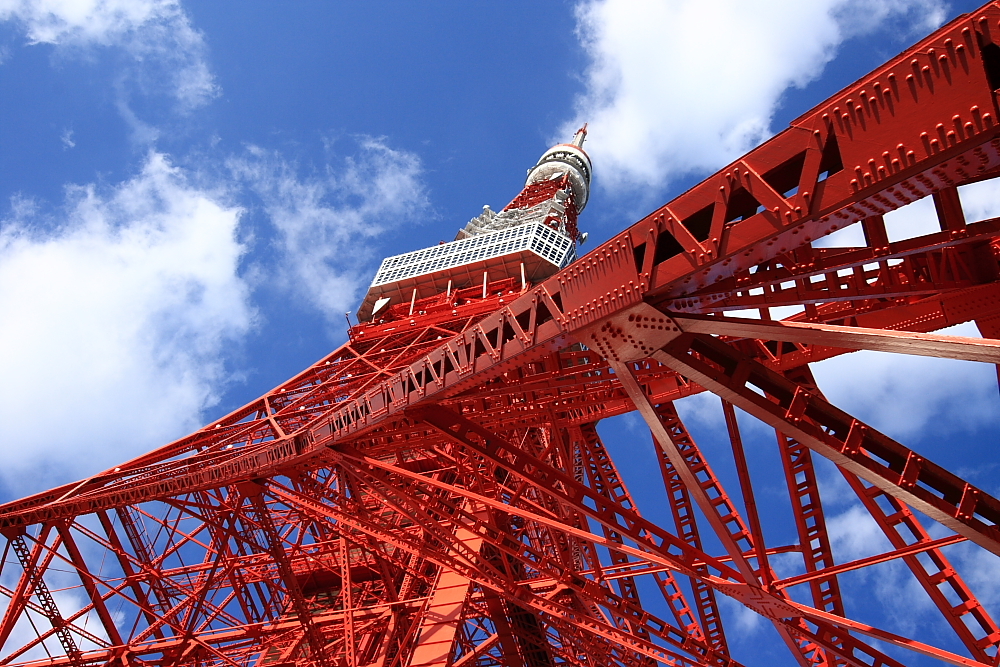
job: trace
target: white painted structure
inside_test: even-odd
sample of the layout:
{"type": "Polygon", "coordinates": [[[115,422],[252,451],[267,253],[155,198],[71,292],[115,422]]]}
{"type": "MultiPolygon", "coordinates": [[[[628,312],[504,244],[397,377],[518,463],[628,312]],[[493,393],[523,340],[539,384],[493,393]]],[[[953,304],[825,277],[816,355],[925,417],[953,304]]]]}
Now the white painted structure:
{"type": "Polygon", "coordinates": [[[458,289],[483,282],[485,276],[491,281],[507,278],[520,278],[529,283],[540,281],[572,262],[576,257],[576,243],[567,228],[567,208],[572,203],[578,212],[583,209],[589,197],[591,162],[581,147],[587,133],[583,127],[569,144],[560,144],[547,150],[528,173],[525,188],[549,180],[566,181],[567,187],[556,191],[551,198],[529,207],[494,212],[487,206],[460,231],[454,241],[390,257],[384,259],[357,313],[358,321],[367,321],[388,305],[429,297],[451,288],[458,289]]]}

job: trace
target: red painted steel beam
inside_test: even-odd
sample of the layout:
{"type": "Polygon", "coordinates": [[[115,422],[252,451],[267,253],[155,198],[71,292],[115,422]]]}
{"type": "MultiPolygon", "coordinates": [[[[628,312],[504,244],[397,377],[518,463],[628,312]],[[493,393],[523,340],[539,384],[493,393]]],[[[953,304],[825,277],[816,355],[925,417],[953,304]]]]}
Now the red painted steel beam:
{"type": "MultiPolygon", "coordinates": [[[[28,574],[37,568],[41,558],[41,566],[43,570],[55,555],[55,550],[51,549],[46,552],[44,546],[47,542],[52,526],[42,526],[38,537],[27,559],[19,554],[15,554],[25,576],[20,577],[17,585],[0,621],[0,646],[5,645],[19,619],[21,613],[34,591],[36,579],[28,574]]],[[[9,543],[5,553],[5,561],[14,540],[21,537],[17,531],[3,534],[9,543]]]]}
{"type": "MultiPolygon", "coordinates": [[[[280,536],[275,528],[271,514],[265,504],[263,496],[264,487],[251,481],[239,486],[240,493],[248,499],[254,521],[263,533],[266,541],[265,547],[271,555],[278,567],[278,571],[285,590],[286,600],[304,629],[310,647],[311,657],[318,665],[325,666],[333,664],[327,654],[326,644],[312,619],[313,613],[307,602],[292,568],[280,536]]],[[[345,586],[350,586],[350,582],[345,582],[345,586]]]]}
{"type": "Polygon", "coordinates": [[[821,619],[835,625],[861,633],[895,646],[906,649],[961,667],[990,667],[990,663],[984,663],[949,652],[863,623],[846,619],[831,613],[820,611],[802,604],[791,601],[789,604],[811,619],[821,619]]]}
{"type": "Polygon", "coordinates": [[[897,551],[905,550],[912,539],[912,547],[926,547],[927,558],[919,559],[915,555],[903,554],[902,559],[943,616],[972,655],[982,662],[994,662],[1000,654],[997,649],[1000,638],[1000,629],[986,609],[938,546],[930,547],[934,542],[911,509],[876,486],[867,487],[857,476],[842,470],[846,479],[874,520],[897,551]]]}
{"type": "MultiPolygon", "coordinates": [[[[433,591],[422,616],[420,631],[421,640],[409,662],[412,667],[446,667],[452,658],[452,647],[470,589],[471,583],[469,579],[455,571],[447,568],[442,568],[435,583],[433,591]]],[[[465,539],[474,539],[471,534],[465,539]]],[[[457,538],[464,539],[461,533],[457,538]]]]}
{"type": "MultiPolygon", "coordinates": [[[[359,457],[345,454],[354,462],[355,474],[364,474],[366,482],[373,492],[383,493],[383,501],[428,528],[428,512],[455,520],[462,514],[459,503],[445,503],[443,498],[423,493],[420,500],[407,490],[409,484],[420,484],[446,491],[466,500],[522,517],[587,541],[636,555],[649,555],[642,551],[604,538],[568,524],[556,516],[541,514],[544,510],[531,511],[426,477],[369,457],[359,457]]],[[[560,584],[601,605],[623,620],[641,623],[649,633],[666,640],[678,648],[711,654],[712,650],[695,641],[691,637],[644,611],[630,606],[607,589],[587,580],[549,569],[543,560],[522,556],[529,549],[526,545],[493,539],[495,548],[523,561],[525,565],[556,579],[560,584]]],[[[451,556],[445,561],[439,553],[433,554],[425,549],[423,554],[516,601],[538,607],[531,599],[525,602],[526,589],[517,582],[504,583],[498,572],[487,563],[468,553],[463,554],[461,561],[451,556]]],[[[586,493],[610,510],[599,514],[599,521],[632,538],[638,535],[648,543],[653,543],[633,526],[614,522],[616,516],[635,517],[631,511],[612,504],[587,488],[586,493]]],[[[489,537],[495,529],[465,513],[462,526],[473,527],[484,537],[489,537]]],[[[640,651],[649,650],[645,639],[615,629],[614,641],[630,636],[637,644],[629,641],[628,646],[640,651]]],[[[461,552],[461,544],[450,540],[449,533],[434,532],[436,539],[461,552]]],[[[537,471],[541,467],[555,475],[555,470],[531,456],[537,471]]],[[[574,489],[586,489],[560,472],[559,481],[572,483],[574,489]]],[[[595,511],[572,502],[582,512],[596,517],[595,511]]],[[[676,562],[676,557],[665,555],[658,560],[676,562]]],[[[461,442],[468,447],[476,446],[463,438],[461,442]]],[[[611,638],[606,627],[601,636],[611,638]]],[[[450,420],[453,413],[439,415],[450,420]]],[[[531,485],[537,488],[537,475],[531,485]]],[[[530,456],[518,448],[523,457],[530,456]]],[[[701,554],[704,559],[712,561],[707,555],[701,554]]],[[[640,519],[642,525],[652,525],[640,519]]],[[[727,657],[721,663],[730,663],[727,657]]],[[[545,490],[552,493],[547,484],[545,490]]],[[[462,435],[452,432],[453,437],[462,435]]]]}
{"type": "Polygon", "coordinates": [[[790,321],[767,321],[744,318],[699,316],[670,314],[672,321],[684,332],[766,340],[783,341],[854,350],[868,350],[984,362],[994,364],[1000,363],[1000,340],[870,328],[790,321]]]}
{"type": "Polygon", "coordinates": [[[828,576],[851,571],[917,554],[966,541],[965,537],[958,535],[953,535],[922,543],[920,542],[896,550],[840,564],[790,577],[774,582],[775,588],[785,588],[808,582],[812,582],[828,576]]]}
{"type": "MultiPolygon", "coordinates": [[[[653,442],[674,521],[676,534],[697,550],[703,550],[701,537],[690,496],[684,483],[662,448],[657,445],[654,438],[653,442]]],[[[704,634],[710,644],[728,653],[729,649],[714,590],[701,578],[688,577],[704,634]]]]}
{"type": "MultiPolygon", "coordinates": [[[[713,574],[739,581],[743,579],[738,573],[707,554],[693,549],[685,542],[630,510],[620,506],[574,480],[564,472],[554,468],[471,421],[441,406],[422,410],[419,416],[449,437],[457,440],[467,447],[492,460],[496,464],[518,475],[522,483],[533,486],[558,498],[587,499],[593,506],[582,504],[576,499],[572,503],[580,512],[622,534],[627,535],[649,552],[639,551],[623,545],[616,547],[672,566],[685,574],[698,576],[691,567],[695,563],[708,565],[713,574]],[[533,470],[545,471],[545,475],[532,475],[533,470]],[[504,458],[497,458],[502,450],[504,458]]],[[[571,526],[554,520],[553,526],[567,532],[575,531],[571,526]]],[[[581,536],[591,541],[600,540],[596,535],[581,531],[581,536]]],[[[513,511],[507,503],[476,497],[489,504],[498,503],[513,511]]],[[[534,515],[533,519],[543,522],[551,521],[544,516],[534,515]]],[[[456,489],[456,493],[469,493],[461,489],[456,489]]],[[[384,467],[383,463],[371,461],[376,465],[384,467]]]]}
{"type": "Polygon", "coordinates": [[[733,452],[741,491],[747,516],[747,525],[753,546],[753,552],[757,560],[757,570],[759,578],[765,586],[769,586],[772,576],[767,555],[767,550],[760,521],[746,458],[734,408],[730,403],[723,401],[722,405],[730,441],[733,452]]]}
{"type": "MultiPolygon", "coordinates": [[[[51,631],[40,636],[33,623],[39,644],[44,645],[44,638],[55,635],[72,665],[80,665],[80,651],[70,630],[76,630],[64,618],[42,575],[56,554],[61,542],[61,535],[57,535],[52,545],[47,544],[50,527],[46,525],[34,542],[34,546],[29,549],[23,534],[13,533],[6,535],[18,561],[22,567],[23,573],[19,585],[6,610],[0,629],[0,644],[4,644],[33,596],[37,598],[36,608],[41,609],[41,615],[51,624],[51,631]]],[[[33,645],[30,641],[22,650],[33,645]]]]}
{"type": "Polygon", "coordinates": [[[341,586],[341,595],[343,602],[343,613],[344,661],[348,667],[358,667],[354,612],[353,587],[350,562],[350,548],[346,537],[342,534],[339,539],[339,547],[341,586]]]}
{"type": "Polygon", "coordinates": [[[760,305],[796,305],[834,300],[867,298],[896,294],[903,295],[965,284],[976,284],[997,279],[991,246],[1000,232],[1000,221],[992,219],[968,225],[960,234],[944,231],[889,243],[881,216],[876,214],[861,221],[866,237],[874,235],[873,229],[881,229],[864,248],[815,248],[810,245],[794,248],[754,267],[752,272],[744,270],[685,296],[658,304],[678,312],[708,312],[760,305]],[[957,252],[942,252],[950,248],[957,252]]]}
{"type": "MultiPolygon", "coordinates": [[[[868,486],[852,473],[840,470],[872,518],[883,532],[914,576],[973,657],[982,662],[993,662],[997,656],[987,653],[987,648],[996,654],[1000,631],[990,615],[938,547],[927,547],[934,542],[913,512],[905,505],[876,486],[868,486]],[[920,559],[906,551],[918,548],[927,554],[925,559],[920,559]],[[961,602],[957,605],[952,602],[956,598],[961,602]]],[[[787,374],[790,378],[818,395],[823,396],[808,368],[801,368],[787,374]]],[[[824,551],[829,551],[829,540],[823,535],[817,541],[824,551]]],[[[831,555],[822,561],[835,568],[831,555]]],[[[841,610],[825,609],[841,616],[845,615],[841,610]]],[[[944,539],[965,540],[960,535],[944,539]]]]}
{"type": "Polygon", "coordinates": [[[629,315],[613,318],[590,332],[589,342],[607,355],[622,361],[651,356],[772,426],[793,437],[799,442],[990,551],[1000,554],[1000,531],[993,525],[1000,522],[1000,501],[838,409],[799,385],[710,336],[681,333],[665,314],[649,306],[633,308],[629,315]]]}
{"type": "Polygon", "coordinates": [[[70,561],[75,568],[82,583],[103,627],[111,643],[115,645],[121,645],[125,643],[103,598],[98,588],[98,579],[91,573],[69,528],[64,524],[58,524],[56,528],[67,551],[70,561]]]}
{"type": "MultiPolygon", "coordinates": [[[[282,620],[277,622],[251,624],[226,630],[206,633],[202,636],[202,645],[209,644],[223,648],[228,645],[237,645],[243,650],[259,643],[261,637],[270,634],[286,633],[299,627],[298,620],[282,620]]],[[[135,658],[151,658],[155,660],[159,654],[168,655],[190,644],[190,639],[182,636],[140,644],[128,647],[128,653],[135,658]]],[[[100,665],[112,663],[116,660],[116,654],[121,651],[121,647],[83,651],[80,657],[81,665],[100,665]]],[[[317,624],[323,627],[339,624],[343,614],[338,611],[316,616],[317,624]]],[[[34,661],[25,661],[24,665],[51,665],[56,666],[72,664],[69,658],[55,656],[46,660],[34,661]]]]}
{"type": "MultiPolygon", "coordinates": [[[[930,77],[943,77],[938,60],[931,63],[927,53],[933,47],[962,59],[961,74],[933,91],[920,88],[917,101],[899,97],[899,81],[906,81],[911,65],[901,56],[794,124],[792,128],[611,241],[485,322],[483,333],[534,301],[558,294],[567,328],[576,329],[660,291],[696,289],[715,278],[717,270],[731,271],[756,264],[787,249],[780,242],[798,237],[807,241],[829,231],[918,199],[940,184],[947,186],[988,170],[997,164],[992,93],[981,70],[971,66],[973,54],[979,55],[972,18],[964,16],[907,53],[927,62],[930,77]],[[843,165],[858,159],[858,169],[850,166],[821,182],[803,168],[798,194],[773,209],[726,226],[716,252],[700,243],[701,251],[683,252],[660,263],[654,262],[656,241],[669,227],[681,234],[677,216],[666,215],[672,211],[700,210],[699,206],[715,203],[715,193],[754,182],[766,193],[769,187],[759,183],[754,163],[783,164],[801,154],[820,155],[830,134],[835,134],[843,165]],[[944,128],[945,144],[928,134],[924,144],[923,130],[905,126],[914,117],[970,118],[971,126],[962,125],[962,132],[944,128]],[[869,103],[858,106],[862,91],[868,101],[878,89],[876,105],[893,104],[894,113],[881,112],[869,103]],[[900,137],[913,132],[902,156],[896,156],[900,137]],[[876,147],[882,142],[889,153],[885,166],[876,147]],[[977,125],[972,118],[983,118],[988,113],[988,124],[977,125]],[[878,157],[872,164],[866,156],[874,151],[878,157]],[[867,120],[866,114],[879,114],[877,121],[867,120]],[[810,177],[818,188],[806,190],[810,177]]],[[[332,433],[353,433],[371,421],[362,405],[343,407],[332,433]]],[[[481,367],[484,372],[508,356],[502,344],[481,367]]],[[[442,389],[462,387],[458,377],[452,385],[445,377],[442,389]]],[[[408,405],[411,401],[404,391],[399,397],[408,405]]],[[[510,343],[510,352],[516,354],[516,343],[510,343]]],[[[990,5],[987,15],[999,11],[990,5]]]]}
{"type": "MultiPolygon", "coordinates": [[[[187,460],[164,463],[161,471],[152,476],[143,472],[148,481],[138,485],[131,480],[132,472],[125,470],[98,476],[114,480],[110,485],[121,488],[118,492],[103,488],[98,495],[87,494],[73,500],[72,495],[91,484],[96,484],[94,477],[84,485],[69,488],[60,494],[65,499],[35,510],[0,517],[0,523],[9,522],[20,525],[33,521],[68,516],[80,511],[84,512],[125,503],[146,500],[199,487],[210,488],[231,471],[236,474],[253,476],[266,475],[279,470],[281,465],[290,465],[296,457],[309,457],[308,451],[318,445],[318,441],[310,441],[309,437],[299,437],[262,444],[229,452],[216,453],[211,457],[225,464],[220,467],[209,458],[195,462],[187,460]]],[[[944,326],[961,320],[962,304],[951,305],[948,298],[916,303],[913,321],[928,326],[944,326]],[[936,316],[935,311],[943,308],[942,314],[936,316]]],[[[981,287],[984,295],[996,291],[995,285],[981,287]]],[[[975,317],[979,311],[966,309],[967,317],[975,317]]],[[[554,320],[546,320],[543,327],[553,324],[554,320]]],[[[367,415],[372,408],[366,407],[361,411],[367,415]]],[[[34,506],[34,500],[24,501],[34,506]]]]}
{"type": "MultiPolygon", "coordinates": [[[[674,468],[743,577],[746,584],[762,597],[767,597],[763,591],[775,577],[768,567],[764,545],[755,541],[763,538],[744,523],[735,506],[699,450],[671,404],[656,406],[642,391],[628,367],[623,364],[617,364],[616,374],[650,429],[658,446],[674,468]],[[755,555],[760,559],[755,569],[750,562],[750,558],[755,555]]],[[[798,662],[804,666],[818,661],[811,655],[817,649],[811,642],[805,641],[782,621],[770,616],[778,633],[798,662]]],[[[730,437],[739,437],[733,420],[729,425],[730,437]]]]}
{"type": "MultiPolygon", "coordinates": [[[[484,539],[494,537],[491,547],[556,580],[559,584],[604,607],[620,620],[627,622],[641,622],[648,632],[667,640],[679,648],[704,650],[699,643],[620,597],[614,595],[606,588],[553,569],[528,546],[508,541],[497,541],[494,536],[497,529],[484,519],[462,510],[463,502],[446,500],[437,495],[432,503],[425,499],[431,497],[410,486],[422,484],[453,493],[457,497],[530,520],[567,534],[612,548],[635,553],[636,549],[623,546],[613,540],[600,538],[581,528],[570,525],[557,518],[530,511],[435,480],[371,458],[355,458],[355,474],[360,476],[372,492],[381,493],[384,502],[422,525],[429,533],[433,524],[432,516],[445,516],[460,529],[473,530],[484,539]]],[[[525,588],[516,580],[503,579],[506,575],[476,553],[464,548],[465,541],[456,541],[446,529],[434,528],[434,541],[455,551],[460,560],[450,560],[446,565],[516,601],[523,598],[525,588]]],[[[423,555],[440,560],[440,556],[426,550],[423,555]]]]}
{"type": "MultiPolygon", "coordinates": [[[[805,568],[808,574],[833,567],[834,560],[815,471],[813,466],[811,450],[776,430],[779,451],[785,476],[805,568]]],[[[834,571],[824,576],[815,577],[809,580],[810,590],[815,607],[844,616],[845,612],[839,582],[834,571]]]]}
{"type": "MultiPolygon", "coordinates": [[[[590,479],[590,486],[598,489],[610,500],[638,514],[638,509],[600,439],[594,424],[589,424],[579,430],[580,441],[583,447],[587,465],[585,469],[590,479]]],[[[686,630],[699,641],[705,641],[709,634],[709,628],[699,625],[683,592],[669,571],[654,574],[657,585],[678,626],[686,630]]],[[[638,590],[634,579],[626,576],[616,579],[621,597],[630,601],[639,602],[638,590]]],[[[711,614],[707,617],[714,621],[711,644],[724,653],[728,653],[720,618],[711,614]]],[[[629,556],[614,549],[611,553],[612,567],[629,563],[629,556]]],[[[617,542],[623,541],[621,535],[605,526],[601,526],[605,536],[617,542]]]]}
{"type": "MultiPolygon", "coordinates": [[[[522,482],[545,486],[548,492],[563,495],[595,521],[609,524],[647,550],[649,556],[655,558],[658,552],[670,558],[669,552],[664,553],[659,545],[649,539],[650,535],[660,538],[664,533],[654,526],[647,528],[647,523],[628,510],[619,506],[608,512],[601,507],[602,503],[598,499],[596,511],[579,502],[588,492],[563,474],[465,418],[440,408],[423,410],[422,417],[469,448],[494,461],[504,469],[516,473],[522,482]]],[[[689,567],[677,564],[677,569],[692,576],[702,576],[716,588],[776,622],[786,638],[793,653],[804,661],[815,661],[820,650],[856,666],[878,664],[895,665],[899,663],[875,649],[846,635],[831,633],[820,624],[818,634],[794,619],[799,615],[779,597],[741,581],[738,575],[730,577],[730,581],[694,573],[689,567]]],[[[455,492],[489,505],[494,502],[456,488],[455,492]]],[[[508,511],[528,516],[524,511],[507,505],[508,511]]],[[[531,518],[544,523],[546,518],[532,513],[531,518]]],[[[369,463],[382,468],[390,467],[369,459],[369,463]]],[[[597,542],[596,535],[591,540],[597,542]]]]}
{"type": "Polygon", "coordinates": [[[490,591],[484,591],[483,596],[487,605],[488,617],[496,631],[500,644],[502,657],[507,667],[532,667],[536,664],[552,665],[552,657],[535,641],[538,628],[513,627],[527,615],[532,615],[532,611],[511,605],[498,595],[490,591]],[[540,649],[543,655],[537,655],[540,649]]]}
{"type": "MultiPolygon", "coordinates": [[[[704,664],[621,630],[600,620],[582,616],[577,612],[544,597],[531,593],[529,588],[521,586],[513,588],[488,568],[474,565],[476,559],[467,559],[468,553],[460,557],[448,550],[457,549],[459,553],[464,551],[460,542],[448,541],[448,535],[435,530],[435,535],[448,548],[444,550],[431,550],[426,540],[413,540],[388,526],[383,527],[369,519],[361,520],[356,516],[341,513],[332,505],[318,503],[311,498],[297,495],[271,484],[270,493],[290,504],[321,515],[329,515],[359,531],[416,553],[496,591],[516,604],[524,605],[538,612],[571,623],[590,635],[614,642],[655,660],[682,667],[689,665],[704,664]]],[[[393,486],[392,499],[383,497],[386,502],[393,505],[399,513],[407,511],[397,503],[403,499],[399,486],[393,486]]],[[[690,638],[677,631],[676,646],[691,651],[690,638]]],[[[455,490],[464,492],[464,496],[480,502],[488,500],[459,488],[455,490]]],[[[425,478],[424,483],[448,489],[448,485],[425,478]]],[[[739,663],[728,659],[714,663],[738,667],[739,663]]],[[[415,518],[419,518],[423,510],[416,510],[415,518]]],[[[409,511],[413,512],[417,505],[412,505],[409,511]]],[[[430,529],[432,524],[423,524],[430,529]]]]}

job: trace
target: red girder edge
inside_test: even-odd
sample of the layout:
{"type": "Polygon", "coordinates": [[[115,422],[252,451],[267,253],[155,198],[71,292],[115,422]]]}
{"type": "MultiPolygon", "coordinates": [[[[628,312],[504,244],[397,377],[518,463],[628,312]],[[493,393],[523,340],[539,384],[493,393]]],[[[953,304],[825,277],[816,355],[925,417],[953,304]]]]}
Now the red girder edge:
{"type": "MultiPolygon", "coordinates": [[[[0,529],[16,531],[35,522],[87,513],[105,507],[226,484],[305,462],[319,446],[356,438],[412,406],[436,397],[450,397],[534,358],[565,347],[582,328],[638,302],[679,296],[681,290],[698,289],[744,265],[751,266],[786,251],[780,244],[799,234],[812,239],[868,217],[907,203],[888,200],[883,193],[912,178],[928,185],[928,191],[976,179],[963,166],[979,160],[979,174],[1000,165],[1000,126],[993,121],[956,140],[952,147],[925,155],[910,165],[839,198],[816,196],[805,212],[797,204],[807,203],[807,192],[786,199],[786,213],[799,218],[749,239],[742,230],[760,227],[769,210],[725,227],[718,253],[705,249],[683,252],[653,267],[649,251],[641,273],[635,263],[635,249],[667,232],[665,217],[673,211],[690,210],[705,201],[705,190],[727,190],[735,170],[761,160],[819,150],[809,142],[825,138],[823,129],[806,130],[806,126],[824,125],[823,114],[847,105],[847,101],[912,57],[925,57],[934,45],[947,51],[946,43],[964,42],[973,62],[972,73],[981,75],[965,93],[997,117],[997,106],[972,53],[976,51],[974,15],[1000,19],[1000,6],[992,2],[976,12],[959,17],[907,51],[797,119],[792,126],[605,243],[536,288],[445,343],[393,377],[290,436],[238,452],[229,462],[168,481],[158,481],[146,488],[139,485],[79,504],[69,499],[74,494],[129,475],[129,469],[96,475],[83,481],[5,505],[0,516],[0,529]],[[403,391],[407,384],[450,354],[457,362],[463,348],[470,349],[477,337],[485,344],[488,353],[456,365],[456,370],[410,392],[403,391]],[[510,325],[518,334],[494,350],[485,333],[510,325]],[[535,324],[538,305],[544,303],[554,319],[535,324]],[[522,331],[514,316],[530,310],[532,325],[522,331]],[[987,145],[993,154],[984,158],[987,145]]],[[[851,175],[846,168],[824,180],[824,193],[851,175]]],[[[850,137],[836,133],[843,156],[850,137]]],[[[961,104],[953,90],[948,101],[961,104]]],[[[884,118],[885,126],[900,125],[884,118]]]]}

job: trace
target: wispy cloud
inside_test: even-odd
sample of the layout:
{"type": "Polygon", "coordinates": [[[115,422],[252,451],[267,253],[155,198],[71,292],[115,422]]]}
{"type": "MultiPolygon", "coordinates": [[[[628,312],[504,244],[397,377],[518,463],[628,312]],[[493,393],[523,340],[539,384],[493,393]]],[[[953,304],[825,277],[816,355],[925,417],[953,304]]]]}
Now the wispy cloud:
{"type": "Polygon", "coordinates": [[[179,111],[185,113],[203,105],[218,94],[218,88],[207,62],[207,50],[203,35],[192,26],[190,19],[176,0],[0,0],[0,21],[10,21],[19,26],[30,44],[49,44],[67,51],[105,47],[119,49],[128,56],[120,74],[139,94],[166,94],[173,98],[179,111]]]}
{"type": "MultiPolygon", "coordinates": [[[[918,449],[916,442],[928,441],[945,434],[957,435],[996,425],[997,378],[995,368],[989,364],[865,351],[850,354],[812,365],[817,381],[832,403],[889,435],[918,449]],[[962,415],[962,419],[955,419],[953,415],[962,415]]],[[[940,332],[947,334],[976,337],[979,333],[971,323],[940,332]]]]}
{"type": "Polygon", "coordinates": [[[370,279],[367,269],[376,256],[375,239],[381,234],[415,220],[428,209],[421,173],[421,162],[415,154],[391,148],[381,138],[361,137],[354,154],[311,174],[301,176],[298,165],[288,161],[281,154],[253,146],[248,147],[245,154],[229,161],[230,171],[261,199],[265,213],[277,232],[277,246],[279,253],[278,278],[285,288],[298,295],[339,325],[345,312],[355,307],[360,291],[370,279]]]}
{"type": "Polygon", "coordinates": [[[817,78],[845,40],[893,23],[902,32],[928,30],[945,18],[941,0],[840,0],[741,2],[737,0],[588,0],[577,5],[577,32],[591,62],[583,76],[586,92],[577,100],[575,117],[560,130],[560,137],[588,120],[591,130],[587,146],[598,168],[598,181],[608,189],[631,190],[646,186],[661,186],[676,176],[717,168],[742,154],[772,133],[771,120],[786,89],[803,86],[817,78]]]}
{"type": "Polygon", "coordinates": [[[259,283],[248,260],[251,246],[269,244],[268,281],[340,324],[343,313],[354,305],[378,252],[377,236],[427,212],[419,158],[377,139],[361,138],[349,154],[306,176],[279,152],[251,147],[213,174],[195,176],[153,150],[134,177],[113,187],[71,186],[57,211],[26,196],[14,199],[0,227],[0,350],[0,416],[0,469],[0,495],[22,494],[106,468],[196,429],[241,371],[232,360],[255,326],[259,283]],[[261,202],[263,215],[244,215],[255,200],[261,202]]]}
{"type": "Polygon", "coordinates": [[[147,450],[200,425],[202,411],[216,402],[227,378],[224,350],[247,333],[254,322],[249,290],[237,271],[245,249],[236,236],[241,210],[218,193],[197,188],[161,154],[151,153],[137,176],[106,192],[92,186],[69,188],[66,205],[55,216],[45,216],[28,200],[18,200],[0,229],[0,350],[0,429],[0,481],[15,493],[95,471],[147,450]]]}

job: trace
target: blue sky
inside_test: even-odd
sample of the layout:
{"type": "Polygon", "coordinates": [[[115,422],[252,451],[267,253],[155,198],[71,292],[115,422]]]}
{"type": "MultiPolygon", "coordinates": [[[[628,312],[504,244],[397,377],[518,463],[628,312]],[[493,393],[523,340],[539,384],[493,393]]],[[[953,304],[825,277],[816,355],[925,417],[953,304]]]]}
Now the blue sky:
{"type": "MultiPolygon", "coordinates": [[[[590,1],[537,3],[265,2],[182,4],[165,0],[0,0],[0,443],[0,501],[97,471],[169,441],[254,398],[344,342],[344,311],[354,310],[382,257],[444,241],[487,203],[497,210],[519,192],[528,169],[545,148],[588,120],[595,192],[580,222],[594,246],[785,126],[790,120],[975,3],[937,0],[590,1]]],[[[820,365],[816,375],[835,402],[991,491],[997,457],[980,453],[998,440],[993,369],[954,362],[857,354],[820,365]]],[[[791,540],[767,431],[747,422],[752,467],[760,472],[775,543],[791,540]]],[[[637,494],[652,494],[656,484],[643,475],[648,435],[632,417],[602,428],[637,494]]],[[[845,558],[867,555],[879,546],[827,470],[832,517],[845,558]]],[[[709,398],[685,404],[685,413],[710,450],[722,419],[709,398]]],[[[869,620],[948,641],[923,615],[896,619],[884,614],[869,620]]],[[[997,214],[990,191],[963,192],[967,206],[983,216],[997,214]]],[[[769,630],[733,610],[749,642],[758,647],[769,630]]],[[[897,224],[917,228],[928,212],[915,205],[897,224]]],[[[719,474],[730,475],[720,449],[719,474]]]]}

